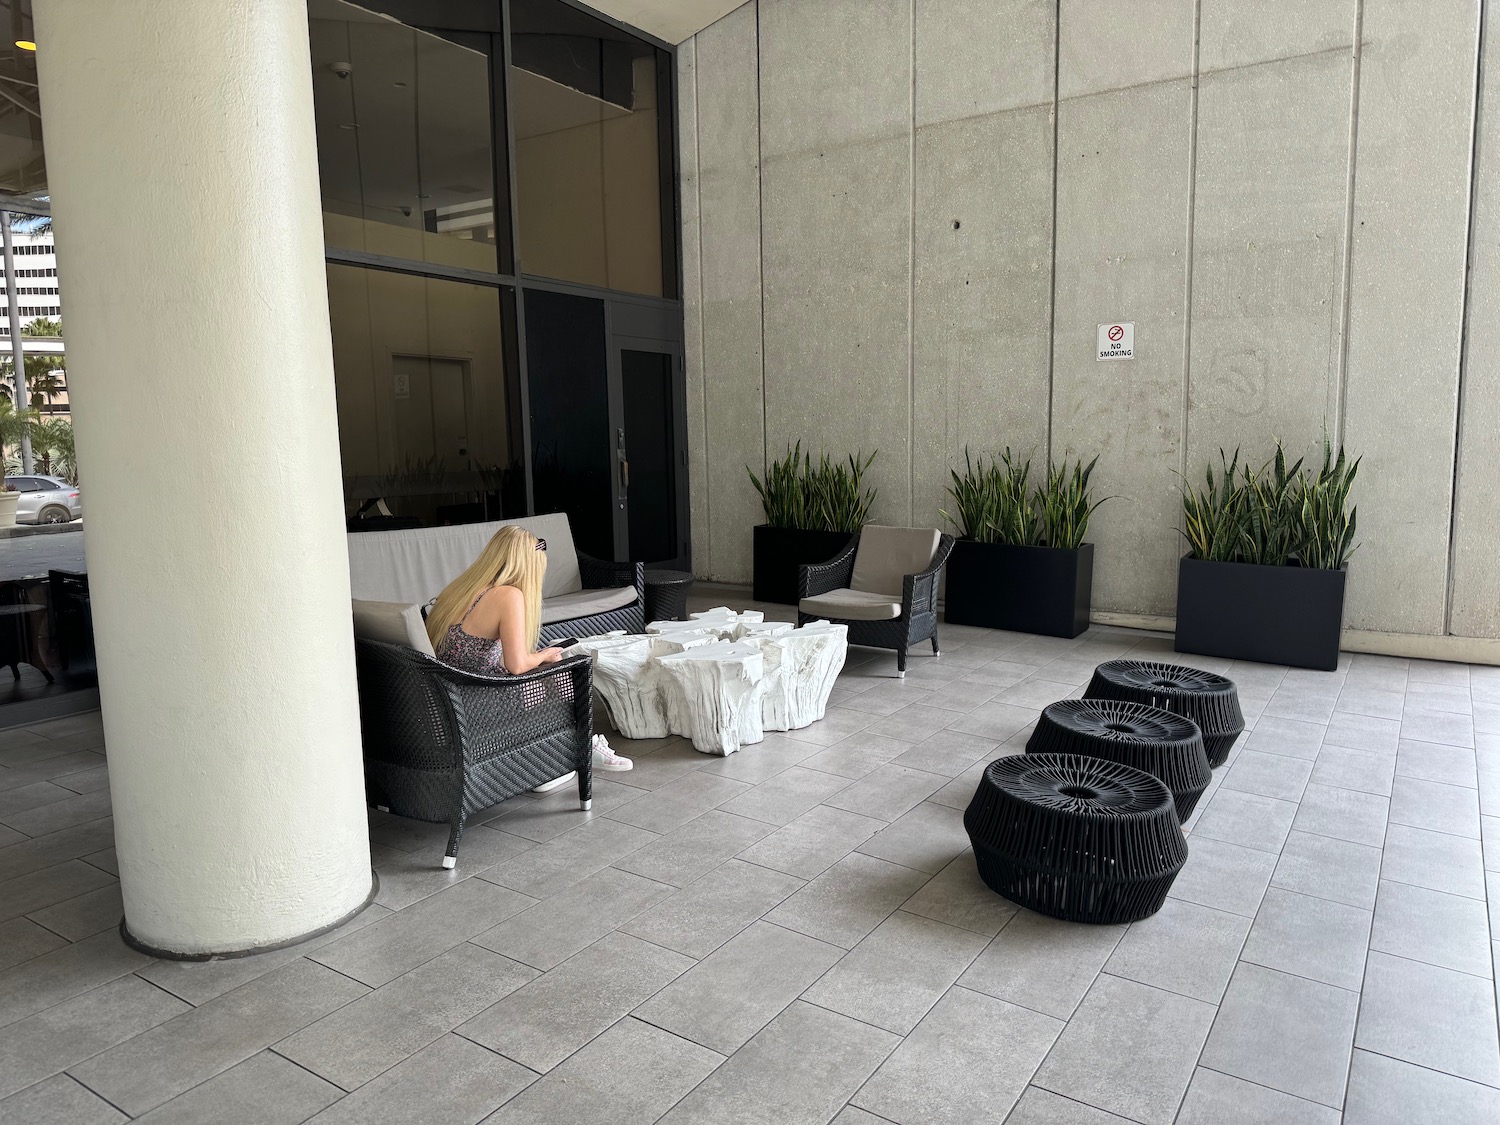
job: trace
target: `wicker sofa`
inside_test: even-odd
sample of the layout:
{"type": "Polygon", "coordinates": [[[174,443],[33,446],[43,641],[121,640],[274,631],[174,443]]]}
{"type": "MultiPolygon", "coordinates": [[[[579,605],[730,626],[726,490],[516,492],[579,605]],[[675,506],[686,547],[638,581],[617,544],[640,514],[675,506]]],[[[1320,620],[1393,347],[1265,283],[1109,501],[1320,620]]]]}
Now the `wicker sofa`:
{"type": "Polygon", "coordinates": [[[352,598],[361,601],[426,605],[473,561],[498,528],[518,523],[547,541],[548,565],[543,585],[542,642],[618,630],[644,632],[644,566],[640,563],[618,563],[595,559],[575,549],[566,514],[557,513],[503,521],[445,527],[350,533],[348,540],[352,598]]]}
{"type": "Polygon", "coordinates": [[[799,573],[798,625],[820,618],[847,625],[849,644],[896,650],[898,676],[905,677],[908,648],[929,639],[934,655],[939,652],[936,609],[938,584],[942,568],[953,546],[954,538],[935,529],[903,528],[868,525],[836,557],[825,563],[801,566],[799,573]]]}

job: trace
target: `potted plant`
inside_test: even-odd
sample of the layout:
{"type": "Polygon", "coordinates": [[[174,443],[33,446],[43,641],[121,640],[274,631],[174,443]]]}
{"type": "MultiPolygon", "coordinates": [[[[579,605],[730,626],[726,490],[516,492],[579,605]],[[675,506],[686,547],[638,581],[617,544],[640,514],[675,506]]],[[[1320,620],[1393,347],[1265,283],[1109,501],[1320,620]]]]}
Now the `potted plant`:
{"type": "Polygon", "coordinates": [[[1221,449],[1221,473],[1207,469],[1205,488],[1182,490],[1188,553],[1179,563],[1175,651],[1327,670],[1337,668],[1348,560],[1353,551],[1357,510],[1347,502],[1360,462],[1348,460],[1341,446],[1335,455],[1325,435],[1321,467],[1314,471],[1300,459],[1289,467],[1280,442],[1273,457],[1257,471],[1239,464],[1239,451],[1227,459],[1221,449]]]}
{"type": "Polygon", "coordinates": [[[865,523],[877,491],[864,485],[865,474],[876,455],[849,455],[846,461],[833,461],[825,452],[815,467],[810,454],[802,452],[799,441],[784,457],[770,464],[762,481],[747,465],[747,472],[762,501],[766,522],[753,528],[753,598],[758,601],[796,604],[798,570],[801,565],[822,562],[838,554],[865,523]]]}
{"type": "Polygon", "coordinates": [[[949,489],[958,512],[957,518],[941,513],[961,530],[946,568],[945,618],[946,622],[1073,638],[1089,627],[1094,547],[1084,541],[1091,515],[1104,500],[1093,500],[1090,478],[1098,459],[1050,466],[1044,483],[1029,488],[1030,462],[1017,462],[1008,447],[998,460],[972,462],[966,449],[965,474],[952,470],[953,484],[949,489]]]}

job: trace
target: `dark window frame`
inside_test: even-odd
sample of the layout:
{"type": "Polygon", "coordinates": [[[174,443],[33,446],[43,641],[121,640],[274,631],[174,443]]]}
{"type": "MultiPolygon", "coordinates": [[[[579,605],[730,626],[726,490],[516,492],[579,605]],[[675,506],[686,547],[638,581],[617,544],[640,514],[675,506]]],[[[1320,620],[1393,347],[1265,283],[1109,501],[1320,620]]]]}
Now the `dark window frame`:
{"type": "Polygon", "coordinates": [[[497,271],[493,273],[325,245],[326,264],[352,266],[499,288],[508,435],[512,450],[519,447],[524,471],[527,513],[535,513],[525,302],[527,289],[577,294],[656,307],[674,314],[680,329],[683,323],[678,134],[679,104],[675,46],[574,0],[553,0],[626,32],[666,54],[667,65],[658,67],[658,147],[663,297],[636,294],[520,273],[515,270],[520,228],[516,200],[514,131],[510,116],[511,0],[349,0],[356,5],[386,14],[409,26],[470,46],[478,35],[490,35],[491,152],[495,163],[493,188],[497,231],[497,271]],[[508,221],[499,220],[502,204],[508,221]]]}

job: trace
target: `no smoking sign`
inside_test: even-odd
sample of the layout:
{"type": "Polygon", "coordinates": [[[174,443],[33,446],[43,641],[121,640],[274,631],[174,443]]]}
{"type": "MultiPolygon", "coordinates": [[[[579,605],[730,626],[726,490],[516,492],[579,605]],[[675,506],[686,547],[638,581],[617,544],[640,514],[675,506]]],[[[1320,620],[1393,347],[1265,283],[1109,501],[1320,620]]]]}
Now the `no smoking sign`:
{"type": "Polygon", "coordinates": [[[1134,323],[1118,323],[1098,324],[1098,360],[1134,359],[1134,323]]]}

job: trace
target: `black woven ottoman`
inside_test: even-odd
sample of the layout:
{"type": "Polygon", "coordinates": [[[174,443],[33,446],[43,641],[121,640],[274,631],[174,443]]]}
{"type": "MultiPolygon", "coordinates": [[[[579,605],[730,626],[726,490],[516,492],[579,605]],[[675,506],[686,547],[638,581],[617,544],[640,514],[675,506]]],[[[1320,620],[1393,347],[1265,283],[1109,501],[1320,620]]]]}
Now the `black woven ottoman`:
{"type": "Polygon", "coordinates": [[[1145,771],[1162,781],[1172,793],[1179,821],[1186,821],[1212,778],[1199,729],[1192,720],[1155,707],[1112,700],[1067,699],[1046,707],[1026,747],[1026,754],[1058,753],[1083,755],[1118,762],[1145,771]]]}
{"type": "Polygon", "coordinates": [[[1055,754],[1024,754],[1000,758],[987,766],[963,818],[981,878],[997,893],[1033,911],[1068,921],[1104,924],[1131,922],[1154,914],[1161,906],[1188,853],[1170,792],[1160,780],[1133,767],[1097,758],[1055,754]]]}
{"type": "Polygon", "coordinates": [[[1191,667],[1149,661],[1115,660],[1098,665],[1084,696],[1090,699],[1111,699],[1154,706],[1192,719],[1200,728],[1209,765],[1214,768],[1224,763],[1235,741],[1245,726],[1233,681],[1219,675],[1191,667]]]}

